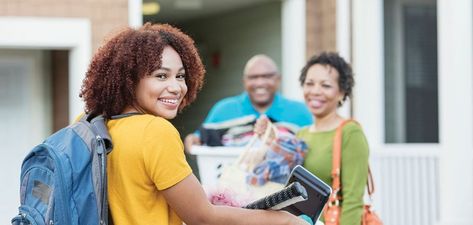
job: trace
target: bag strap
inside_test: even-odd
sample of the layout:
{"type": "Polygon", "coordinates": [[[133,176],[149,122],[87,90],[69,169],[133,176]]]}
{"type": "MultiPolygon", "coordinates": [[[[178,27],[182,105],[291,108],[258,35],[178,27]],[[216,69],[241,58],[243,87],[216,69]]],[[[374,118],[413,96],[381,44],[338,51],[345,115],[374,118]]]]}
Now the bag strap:
{"type": "MultiPolygon", "coordinates": [[[[346,124],[350,122],[354,122],[359,125],[358,121],[351,119],[345,120],[337,127],[333,141],[333,146],[332,169],[332,173],[331,171],[332,179],[332,189],[333,191],[329,198],[329,204],[334,204],[338,205],[340,199],[342,198],[338,194],[341,188],[340,176],[341,172],[341,154],[342,142],[343,128],[346,124]]],[[[367,191],[370,199],[375,190],[374,183],[370,167],[368,166],[368,170],[367,191]]]]}
{"type": "Polygon", "coordinates": [[[367,187],[367,191],[370,198],[371,199],[373,192],[374,194],[375,189],[374,182],[371,171],[370,167],[368,165],[368,174],[367,187]]]}
{"type": "MultiPolygon", "coordinates": [[[[343,128],[347,123],[352,122],[359,124],[356,120],[352,119],[345,120],[337,127],[333,141],[333,146],[332,169],[332,189],[333,191],[329,199],[329,205],[334,203],[338,205],[338,201],[342,199],[338,194],[341,188],[340,176],[341,172],[341,152],[342,144],[343,128]]],[[[368,164],[368,172],[367,189],[369,197],[371,197],[375,190],[371,170],[368,164]]]]}
{"type": "Polygon", "coordinates": [[[355,120],[351,119],[347,119],[342,122],[336,129],[333,141],[333,145],[332,168],[332,173],[331,171],[332,179],[332,189],[333,191],[329,199],[329,203],[334,203],[338,205],[338,199],[339,201],[338,192],[340,191],[341,187],[340,177],[341,171],[341,156],[342,140],[343,128],[346,124],[350,122],[354,122],[357,123],[355,120]]]}

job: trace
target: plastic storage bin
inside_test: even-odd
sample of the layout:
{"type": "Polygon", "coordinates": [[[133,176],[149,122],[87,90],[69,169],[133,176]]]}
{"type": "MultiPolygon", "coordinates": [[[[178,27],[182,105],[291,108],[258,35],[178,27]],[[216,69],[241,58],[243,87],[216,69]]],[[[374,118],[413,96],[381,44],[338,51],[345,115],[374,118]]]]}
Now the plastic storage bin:
{"type": "Polygon", "coordinates": [[[199,172],[201,184],[207,186],[211,186],[217,184],[217,180],[221,173],[224,165],[230,164],[234,162],[243,151],[245,147],[224,147],[196,146],[192,146],[190,153],[191,154],[196,156],[199,172]]]}

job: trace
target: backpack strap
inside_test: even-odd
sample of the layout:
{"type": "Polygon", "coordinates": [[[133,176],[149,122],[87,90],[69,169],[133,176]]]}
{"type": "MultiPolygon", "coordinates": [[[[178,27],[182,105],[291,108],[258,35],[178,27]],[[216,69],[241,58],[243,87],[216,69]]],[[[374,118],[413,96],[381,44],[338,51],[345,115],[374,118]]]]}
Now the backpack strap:
{"type": "Polygon", "coordinates": [[[111,138],[109,134],[108,129],[106,125],[106,121],[107,121],[103,115],[84,114],[80,119],[79,122],[85,123],[90,125],[94,132],[97,137],[95,138],[99,138],[103,140],[103,143],[105,147],[105,150],[107,154],[111,151],[113,147],[111,138]]]}
{"type": "MultiPolygon", "coordinates": [[[[106,154],[110,153],[113,147],[112,141],[106,125],[107,119],[102,115],[88,114],[84,114],[80,119],[80,121],[83,121],[90,124],[96,134],[97,135],[102,139],[105,146],[106,154]]],[[[132,113],[127,113],[116,115],[111,117],[111,119],[119,119],[135,115],[138,115],[142,113],[134,112],[130,112],[132,113]]]]}
{"type": "Polygon", "coordinates": [[[101,115],[94,117],[90,122],[91,126],[94,128],[97,133],[103,140],[105,146],[106,152],[107,153],[109,153],[111,151],[113,147],[111,138],[106,125],[106,119],[101,115]]]}
{"type": "Polygon", "coordinates": [[[125,113],[117,115],[111,116],[111,119],[119,119],[124,118],[135,115],[141,115],[144,113],[136,112],[128,112],[130,113],[125,113]]]}

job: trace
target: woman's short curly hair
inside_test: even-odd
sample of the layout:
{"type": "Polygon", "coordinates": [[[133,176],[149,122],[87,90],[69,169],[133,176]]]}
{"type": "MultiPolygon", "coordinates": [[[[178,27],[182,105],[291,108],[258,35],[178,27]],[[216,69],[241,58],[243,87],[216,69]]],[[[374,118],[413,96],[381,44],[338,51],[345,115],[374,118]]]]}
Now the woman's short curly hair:
{"type": "Polygon", "coordinates": [[[161,57],[163,50],[166,46],[170,46],[180,55],[186,74],[185,82],[188,89],[187,93],[179,107],[180,110],[195,100],[198,91],[202,88],[205,70],[197,50],[192,39],[178,29],[166,24],[155,24],[147,23],[138,29],[126,28],[122,30],[117,34],[113,36],[99,49],[92,59],[82,85],[80,96],[85,102],[86,113],[101,114],[108,118],[122,113],[125,107],[136,104],[136,88],[141,78],[145,77],[161,67],[162,60],[161,57]]]}
{"type": "Polygon", "coordinates": [[[329,66],[336,69],[339,75],[338,80],[339,88],[344,94],[343,101],[345,101],[347,97],[352,97],[352,91],[354,84],[354,77],[351,66],[337,53],[333,52],[324,52],[314,56],[309,59],[306,64],[303,68],[300,75],[299,79],[301,86],[304,84],[309,68],[314,65],[317,64],[329,66]]]}

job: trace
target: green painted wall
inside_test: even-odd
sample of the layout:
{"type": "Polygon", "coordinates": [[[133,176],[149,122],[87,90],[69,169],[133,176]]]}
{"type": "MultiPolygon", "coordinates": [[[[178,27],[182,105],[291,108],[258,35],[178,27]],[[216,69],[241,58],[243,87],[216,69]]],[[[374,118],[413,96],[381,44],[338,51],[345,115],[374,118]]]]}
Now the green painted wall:
{"type": "Polygon", "coordinates": [[[268,55],[273,58],[280,68],[281,62],[281,1],[274,1],[247,8],[241,9],[223,14],[197,20],[179,25],[182,30],[192,36],[196,42],[207,70],[204,87],[198,96],[198,99],[173,121],[181,133],[183,137],[188,133],[196,129],[202,122],[210,108],[221,98],[241,93],[243,91],[242,80],[242,74],[245,63],[250,57],[256,54],[263,53],[268,55]],[[215,66],[212,62],[212,56],[216,54],[220,55],[220,64],[215,66]]]}
{"type": "MultiPolygon", "coordinates": [[[[206,67],[207,72],[203,89],[199,94],[197,100],[183,111],[177,118],[172,121],[179,131],[182,138],[199,127],[203,121],[211,107],[219,100],[225,97],[238,94],[243,91],[242,78],[243,69],[246,62],[252,55],[263,53],[273,58],[279,67],[281,67],[281,48],[282,44],[281,37],[281,1],[273,1],[271,2],[262,4],[225,13],[181,24],[177,24],[182,30],[190,35],[196,42],[201,54],[202,59],[206,67]],[[220,56],[220,62],[217,66],[212,63],[212,58],[215,54],[220,56]]],[[[195,156],[188,155],[188,161],[198,177],[198,171],[195,160],[195,156]]]]}

